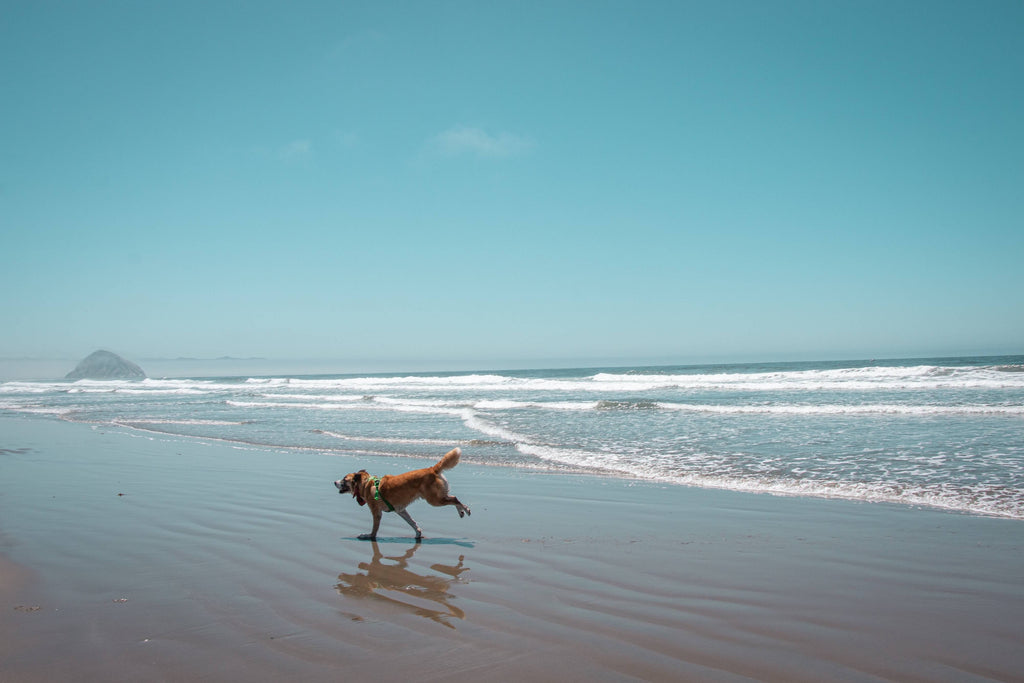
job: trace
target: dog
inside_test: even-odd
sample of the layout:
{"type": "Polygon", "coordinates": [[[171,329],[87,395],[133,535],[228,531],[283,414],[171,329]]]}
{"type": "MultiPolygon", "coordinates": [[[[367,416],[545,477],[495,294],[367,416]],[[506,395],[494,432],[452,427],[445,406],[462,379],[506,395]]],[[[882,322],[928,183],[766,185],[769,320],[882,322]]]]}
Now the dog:
{"type": "Polygon", "coordinates": [[[334,482],[340,495],[349,491],[360,505],[369,507],[373,520],[371,533],[358,535],[360,540],[376,540],[383,512],[395,510],[415,531],[417,541],[421,540],[423,532],[406,510],[407,506],[421,498],[433,506],[454,505],[460,517],[471,514],[470,508],[464,505],[457,497],[449,495],[449,484],[442,472],[457,465],[461,456],[461,448],[455,448],[447,453],[433,466],[396,475],[388,475],[378,478],[372,476],[365,470],[348,474],[343,478],[334,482]]]}

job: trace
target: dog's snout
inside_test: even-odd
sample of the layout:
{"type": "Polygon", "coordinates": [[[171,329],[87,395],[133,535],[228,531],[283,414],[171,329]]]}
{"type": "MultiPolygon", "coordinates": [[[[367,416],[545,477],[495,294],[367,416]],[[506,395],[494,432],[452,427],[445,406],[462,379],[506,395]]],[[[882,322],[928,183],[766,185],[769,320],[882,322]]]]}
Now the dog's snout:
{"type": "Polygon", "coordinates": [[[339,493],[343,493],[349,490],[344,480],[337,480],[333,483],[338,489],[339,493]]]}

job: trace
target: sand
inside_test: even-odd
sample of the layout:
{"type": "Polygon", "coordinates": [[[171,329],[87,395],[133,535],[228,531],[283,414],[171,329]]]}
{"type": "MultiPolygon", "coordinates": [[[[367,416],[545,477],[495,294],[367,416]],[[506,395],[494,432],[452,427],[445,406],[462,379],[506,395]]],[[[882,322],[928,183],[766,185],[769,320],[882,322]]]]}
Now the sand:
{"type": "Polygon", "coordinates": [[[716,491],[593,476],[575,476],[463,464],[448,473],[453,492],[474,509],[471,518],[418,502],[410,510],[427,537],[416,545],[406,524],[394,514],[385,515],[378,543],[356,540],[371,525],[368,511],[335,491],[331,481],[362,466],[378,475],[427,465],[423,460],[341,457],[324,453],[234,448],[229,444],[158,438],[84,425],[0,415],[0,681],[275,680],[450,680],[939,681],[1024,680],[1024,522],[894,506],[716,491]]]}

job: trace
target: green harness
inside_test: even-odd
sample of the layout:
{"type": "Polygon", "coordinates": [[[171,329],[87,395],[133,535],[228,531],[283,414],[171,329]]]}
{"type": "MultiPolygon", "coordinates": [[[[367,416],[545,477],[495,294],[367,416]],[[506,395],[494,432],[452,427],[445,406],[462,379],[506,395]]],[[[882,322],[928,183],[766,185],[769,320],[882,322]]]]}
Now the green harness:
{"type": "Polygon", "coordinates": [[[384,502],[387,507],[389,512],[395,510],[394,506],[385,498],[381,495],[380,490],[380,477],[372,476],[371,478],[374,484],[375,490],[374,499],[384,502]]]}

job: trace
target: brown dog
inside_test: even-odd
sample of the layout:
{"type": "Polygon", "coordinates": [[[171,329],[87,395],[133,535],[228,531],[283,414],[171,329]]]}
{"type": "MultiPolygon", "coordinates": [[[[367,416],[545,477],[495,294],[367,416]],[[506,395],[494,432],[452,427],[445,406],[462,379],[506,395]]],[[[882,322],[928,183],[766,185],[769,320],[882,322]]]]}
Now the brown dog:
{"type": "Polygon", "coordinates": [[[470,509],[449,493],[448,482],[441,472],[457,466],[462,450],[455,448],[442,457],[438,463],[431,467],[411,471],[398,475],[386,475],[379,478],[373,477],[364,470],[349,474],[334,483],[340,493],[350,492],[360,505],[368,505],[373,518],[372,532],[358,536],[362,540],[375,540],[384,511],[395,511],[415,530],[417,541],[423,536],[421,530],[405,508],[420,497],[433,506],[455,505],[460,518],[471,513],[470,509]]]}

